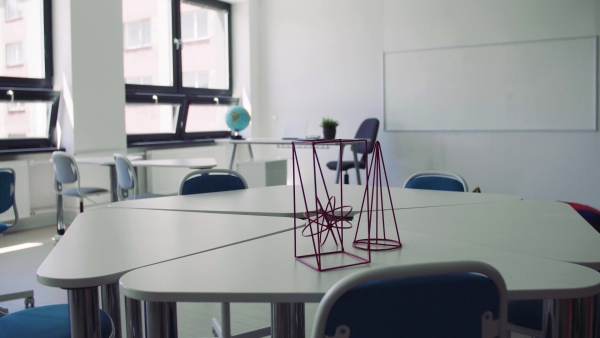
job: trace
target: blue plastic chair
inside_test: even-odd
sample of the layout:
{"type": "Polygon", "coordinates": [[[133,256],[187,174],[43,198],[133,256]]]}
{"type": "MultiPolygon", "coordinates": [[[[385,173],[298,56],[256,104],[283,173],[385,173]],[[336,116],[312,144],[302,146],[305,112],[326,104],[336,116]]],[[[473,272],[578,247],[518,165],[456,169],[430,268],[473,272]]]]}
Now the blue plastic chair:
{"type": "Polygon", "coordinates": [[[506,337],[506,286],[499,272],[489,265],[479,262],[455,262],[378,268],[372,269],[348,276],[337,283],[328,291],[321,301],[317,310],[312,338],[334,337],[409,337],[414,338],[445,337],[476,338],[506,337]]]}
{"type": "MultiPolygon", "coordinates": [[[[359,160],[358,163],[360,169],[365,169],[366,165],[365,156],[373,152],[375,141],[376,141],[379,127],[379,120],[375,118],[368,118],[363,121],[359,127],[355,135],[355,138],[359,138],[368,139],[367,145],[360,143],[356,145],[356,150],[357,154],[363,154],[359,160]]],[[[342,161],[341,166],[341,171],[344,171],[344,184],[349,184],[349,179],[348,170],[355,168],[354,161],[342,161]]],[[[330,161],[325,165],[331,170],[337,170],[338,161],[330,161]]],[[[339,175],[336,178],[336,184],[339,183],[339,175]]]]}
{"type": "Polygon", "coordinates": [[[64,213],[62,197],[67,196],[75,197],[79,198],[80,213],[84,211],[83,199],[88,196],[98,195],[110,192],[107,189],[95,187],[80,187],[80,176],[77,164],[73,156],[63,151],[55,151],[52,155],[52,161],[54,165],[55,177],[54,186],[54,190],[57,196],[57,229],[58,235],[63,235],[65,230],[64,219],[64,213]],[[76,186],[72,188],[62,188],[66,184],[75,184],[76,186]]]}
{"type": "Polygon", "coordinates": [[[405,181],[404,188],[447,191],[468,192],[468,187],[466,182],[460,175],[448,172],[436,171],[425,171],[423,172],[419,172],[412,175],[405,181]]]}
{"type": "Polygon", "coordinates": [[[204,193],[218,192],[236,190],[245,189],[249,188],[244,178],[238,173],[234,171],[225,169],[206,169],[191,172],[182,179],[179,191],[179,195],[186,195],[204,193]]]}
{"type": "MultiPolygon", "coordinates": [[[[16,178],[15,171],[11,168],[0,168],[0,214],[4,213],[12,209],[14,217],[12,223],[4,222],[0,221],[0,236],[2,236],[4,232],[18,223],[19,218],[15,195],[16,178]]],[[[0,295],[0,301],[6,301],[20,299],[25,299],[25,308],[34,307],[34,294],[33,290],[28,290],[26,291],[21,291],[8,294],[4,294],[0,295]]],[[[0,317],[8,314],[8,309],[0,306],[0,317]]]]}
{"type": "Polygon", "coordinates": [[[117,193],[120,200],[143,199],[148,198],[161,197],[164,195],[147,193],[148,194],[138,194],[138,185],[136,172],[130,160],[125,155],[119,154],[114,154],[115,167],[117,175],[117,193]],[[132,191],[132,196],[130,196],[130,191],[132,191]]]}
{"type": "Polygon", "coordinates": [[[0,236],[7,230],[12,227],[17,223],[19,218],[16,204],[15,195],[15,182],[16,182],[14,169],[10,168],[0,168],[0,214],[6,212],[12,208],[14,216],[14,219],[12,223],[7,223],[0,221],[0,236]]]}
{"type": "MultiPolygon", "coordinates": [[[[27,309],[12,313],[0,318],[0,337],[39,338],[39,337],[50,338],[71,338],[71,333],[69,315],[68,304],[59,304],[27,309]]],[[[102,338],[109,338],[115,336],[115,331],[113,323],[111,319],[104,311],[100,310],[100,329],[102,338]]]]}
{"type": "MultiPolygon", "coordinates": [[[[192,172],[185,176],[180,184],[179,195],[185,195],[217,192],[247,189],[248,187],[244,178],[238,173],[234,171],[225,169],[207,169],[192,172]]],[[[221,305],[221,312],[222,322],[220,323],[216,318],[212,318],[212,322],[213,334],[218,337],[236,337],[236,335],[231,335],[230,310],[230,303],[224,302],[221,305]]],[[[263,337],[271,335],[271,327],[266,327],[244,333],[240,335],[247,338],[256,337],[263,337]]]]}

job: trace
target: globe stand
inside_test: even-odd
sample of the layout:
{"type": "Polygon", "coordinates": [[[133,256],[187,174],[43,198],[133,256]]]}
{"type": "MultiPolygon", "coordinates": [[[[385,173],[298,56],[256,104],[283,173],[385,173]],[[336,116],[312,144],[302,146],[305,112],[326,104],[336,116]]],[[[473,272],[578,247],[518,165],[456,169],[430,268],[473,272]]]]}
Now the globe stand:
{"type": "Polygon", "coordinates": [[[240,135],[238,130],[231,130],[230,137],[230,139],[239,140],[245,139],[240,135]]]}

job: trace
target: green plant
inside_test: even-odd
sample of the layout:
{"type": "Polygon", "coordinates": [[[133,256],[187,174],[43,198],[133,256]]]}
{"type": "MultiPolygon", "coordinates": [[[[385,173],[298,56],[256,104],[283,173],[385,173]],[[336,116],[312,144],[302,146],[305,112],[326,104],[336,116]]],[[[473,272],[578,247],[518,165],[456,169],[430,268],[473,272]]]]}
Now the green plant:
{"type": "Polygon", "coordinates": [[[320,127],[325,128],[335,128],[339,125],[338,121],[334,120],[330,118],[323,118],[321,123],[320,126],[320,127]]]}

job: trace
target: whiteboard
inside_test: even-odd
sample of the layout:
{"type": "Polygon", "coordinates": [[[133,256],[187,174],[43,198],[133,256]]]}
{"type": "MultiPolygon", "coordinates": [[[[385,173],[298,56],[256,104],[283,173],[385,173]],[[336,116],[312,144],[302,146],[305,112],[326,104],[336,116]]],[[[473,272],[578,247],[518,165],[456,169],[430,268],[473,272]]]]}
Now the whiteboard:
{"type": "Polygon", "coordinates": [[[596,37],[586,37],[517,43],[384,53],[384,101],[386,130],[415,130],[419,131],[460,130],[596,130],[596,62],[596,37]]]}

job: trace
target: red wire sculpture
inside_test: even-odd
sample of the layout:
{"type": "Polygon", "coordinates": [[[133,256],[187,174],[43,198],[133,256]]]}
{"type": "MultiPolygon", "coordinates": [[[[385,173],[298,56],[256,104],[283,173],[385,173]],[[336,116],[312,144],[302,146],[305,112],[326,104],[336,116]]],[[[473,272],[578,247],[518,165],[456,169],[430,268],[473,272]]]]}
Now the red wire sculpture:
{"type": "MultiPolygon", "coordinates": [[[[294,248],[295,258],[302,263],[318,271],[326,271],[346,267],[371,263],[370,242],[370,231],[365,243],[368,253],[367,257],[362,257],[346,250],[344,242],[344,230],[352,227],[350,222],[352,207],[343,204],[343,184],[339,184],[339,205],[335,196],[329,194],[317,153],[316,148],[325,145],[338,145],[340,149],[338,163],[341,163],[344,145],[349,145],[355,146],[363,141],[366,147],[367,140],[338,140],[318,140],[296,141],[292,143],[293,177],[293,191],[294,214],[299,215],[296,202],[297,192],[301,192],[304,205],[303,216],[306,220],[306,225],[302,225],[302,229],[298,218],[294,217],[294,248]],[[309,145],[312,151],[313,181],[312,192],[309,184],[305,185],[301,173],[296,144],[305,146],[309,145]],[[304,237],[310,237],[312,241],[312,254],[299,254],[298,243],[299,232],[304,237]],[[327,238],[332,238],[336,249],[329,250],[325,248],[327,238]],[[314,206],[309,207],[308,196],[314,196],[314,206]],[[324,196],[326,203],[322,203],[319,196],[324,196]],[[326,256],[334,259],[325,261],[326,256]],[[349,261],[343,257],[350,257],[349,261]],[[341,259],[335,256],[342,255],[341,259]]],[[[364,202],[361,211],[366,207],[366,212],[370,215],[370,206],[368,202],[365,207],[364,202]]],[[[368,183],[365,187],[364,196],[369,196],[369,188],[368,183]]],[[[341,170],[338,170],[338,175],[341,175],[341,170]]],[[[367,223],[371,222],[369,216],[367,223]]]]}
{"type": "Polygon", "coordinates": [[[380,143],[377,141],[374,146],[373,157],[370,167],[366,165],[368,172],[366,185],[372,184],[372,196],[367,195],[369,191],[365,190],[355,236],[353,246],[358,249],[373,251],[380,251],[400,249],[402,246],[396,220],[394,208],[389,188],[389,184],[381,149],[380,143]],[[383,178],[385,178],[385,185],[387,188],[387,196],[389,200],[389,208],[392,214],[394,223],[395,234],[395,238],[388,238],[385,225],[384,211],[386,207],[384,204],[384,195],[383,178]],[[367,217],[368,238],[357,239],[363,214],[367,217]],[[375,228],[372,227],[373,216],[375,219],[375,228]],[[370,235],[374,228],[375,233],[374,236],[370,235]],[[365,202],[367,206],[366,212],[362,213],[365,208],[365,202]],[[381,217],[381,228],[379,225],[381,217]]]}

